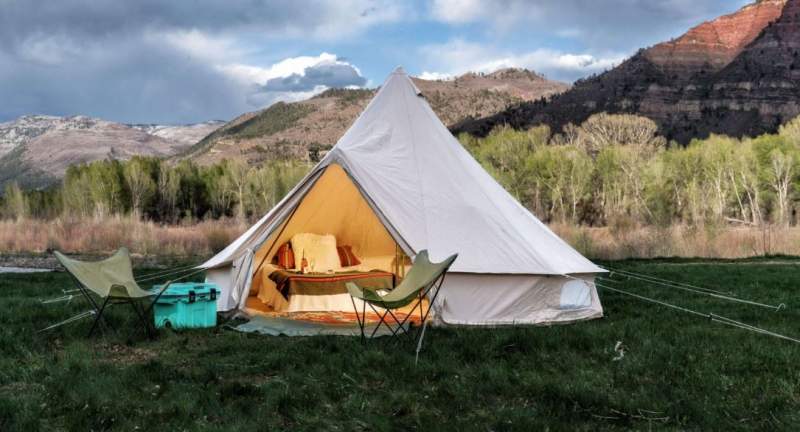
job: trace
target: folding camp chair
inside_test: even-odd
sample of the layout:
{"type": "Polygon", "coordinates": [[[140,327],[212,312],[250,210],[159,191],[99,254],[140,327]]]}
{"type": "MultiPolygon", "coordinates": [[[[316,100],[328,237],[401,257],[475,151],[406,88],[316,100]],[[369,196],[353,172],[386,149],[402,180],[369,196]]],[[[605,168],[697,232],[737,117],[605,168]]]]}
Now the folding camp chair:
{"type": "Polygon", "coordinates": [[[386,326],[390,331],[393,339],[401,334],[409,340],[418,344],[418,350],[429,313],[444,281],[446,273],[458,255],[452,255],[439,264],[430,262],[427,250],[422,250],[417,255],[409,272],[397,287],[383,295],[374,290],[363,288],[351,282],[346,284],[351,298],[361,332],[362,342],[366,343],[366,304],[381,318],[370,335],[370,339],[374,337],[381,325],[386,326]],[[418,307],[423,331],[414,336],[410,335],[411,326],[407,324],[418,307]],[[416,302],[401,321],[393,311],[407,306],[416,300],[416,302]],[[430,303],[427,310],[423,311],[423,300],[429,296],[430,303]],[[362,310],[360,315],[354,299],[362,300],[362,310]],[[394,327],[388,323],[387,317],[391,317],[394,322],[394,327]],[[378,311],[383,308],[383,312],[378,311]]]}
{"type": "Polygon", "coordinates": [[[93,308],[84,314],[95,315],[95,319],[89,331],[89,337],[93,334],[101,320],[109,327],[111,327],[103,315],[108,306],[116,304],[130,304],[148,336],[152,338],[155,331],[151,321],[147,319],[155,303],[166,290],[170,283],[165,283],[160,291],[150,291],[140,288],[134,278],[129,251],[125,248],[121,248],[113,255],[105,260],[94,262],[85,262],[72,259],[57,251],[54,254],[73,279],[78,289],[93,308]],[[145,308],[139,303],[147,299],[153,299],[145,308]],[[102,302],[95,299],[92,294],[96,295],[102,302]]]}

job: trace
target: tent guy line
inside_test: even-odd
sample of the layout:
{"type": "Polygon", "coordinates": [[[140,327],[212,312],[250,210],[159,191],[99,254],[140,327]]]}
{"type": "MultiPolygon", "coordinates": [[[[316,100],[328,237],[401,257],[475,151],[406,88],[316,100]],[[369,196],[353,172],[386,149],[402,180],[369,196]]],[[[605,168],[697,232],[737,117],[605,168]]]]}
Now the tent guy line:
{"type": "Polygon", "coordinates": [[[725,292],[719,290],[698,286],[682,282],[674,281],[661,278],[655,276],[638,273],[611,267],[609,266],[601,266],[611,273],[616,273],[624,275],[629,275],[643,277],[657,281],[668,283],[674,285],[678,285],[694,289],[708,292],[723,295],[732,295],[731,291],[725,292]]]}
{"type": "Polygon", "coordinates": [[[161,277],[165,275],[177,273],[184,270],[188,270],[196,268],[196,265],[188,265],[184,266],[180,266],[169,268],[154,272],[147,273],[140,278],[135,280],[138,282],[145,280],[149,280],[149,278],[155,279],[156,278],[161,277]]]}
{"type": "Polygon", "coordinates": [[[198,269],[194,266],[186,268],[182,268],[169,272],[164,273],[157,275],[148,275],[135,281],[138,283],[166,278],[169,276],[179,275],[182,273],[186,273],[175,279],[175,281],[184,279],[187,277],[200,272],[205,269],[198,269]]]}
{"type": "Polygon", "coordinates": [[[781,339],[800,344],[800,340],[789,336],[784,335],[754,326],[719,315],[712,313],[704,313],[651,298],[609,286],[599,282],[595,282],[595,285],[600,288],[636,298],[640,300],[656,304],[684,312],[726,325],[781,339]]]}
{"type": "MultiPolygon", "coordinates": [[[[648,276],[607,268],[611,272],[610,276],[616,273],[629,278],[652,284],[686,291],[721,299],[744,304],[771,309],[777,312],[787,306],[783,303],[776,305],[771,305],[721,294],[715,291],[676,282],[673,282],[648,276]]],[[[601,280],[614,283],[621,282],[606,277],[599,277],[601,280]]]]}

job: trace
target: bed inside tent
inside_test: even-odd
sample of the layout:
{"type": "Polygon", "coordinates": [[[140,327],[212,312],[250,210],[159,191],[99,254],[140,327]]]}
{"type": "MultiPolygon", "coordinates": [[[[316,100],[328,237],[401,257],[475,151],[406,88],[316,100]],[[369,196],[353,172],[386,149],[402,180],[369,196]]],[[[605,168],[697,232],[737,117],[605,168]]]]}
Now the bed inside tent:
{"type": "MultiPolygon", "coordinates": [[[[283,224],[255,251],[252,282],[245,310],[249,315],[286,316],[301,313],[334,313],[347,316],[354,312],[354,303],[344,284],[350,282],[375,289],[389,290],[399,283],[411,264],[411,259],[403,252],[350,177],[339,164],[330,164],[324,171],[283,224]],[[285,268],[279,264],[278,255],[282,246],[290,247],[303,236],[335,238],[337,248],[349,247],[356,259],[356,263],[346,262],[336,255],[337,265],[331,264],[331,259],[314,255],[321,252],[312,250],[305,256],[307,248],[300,251],[296,247],[292,248],[294,267],[285,268]],[[308,270],[303,274],[301,262],[305,258],[308,270]]],[[[359,310],[363,305],[355,303],[359,310]]]]}

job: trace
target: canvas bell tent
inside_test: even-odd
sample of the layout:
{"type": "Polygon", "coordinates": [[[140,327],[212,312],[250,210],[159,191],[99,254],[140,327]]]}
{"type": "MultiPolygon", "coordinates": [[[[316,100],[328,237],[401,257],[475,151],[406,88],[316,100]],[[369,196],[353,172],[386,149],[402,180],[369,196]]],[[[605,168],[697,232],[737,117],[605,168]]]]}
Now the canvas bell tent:
{"type": "MultiPolygon", "coordinates": [[[[210,281],[217,283],[223,292],[218,302],[219,311],[244,310],[249,295],[265,299],[268,281],[265,274],[280,247],[299,233],[333,234],[338,244],[350,245],[364,268],[390,271],[400,278],[417,252],[428,249],[432,261],[439,261],[455,253],[459,254],[445,280],[432,312],[436,323],[469,325],[538,324],[567,322],[602,317],[602,309],[594,284],[594,275],[605,272],[569,246],[511,196],[478,164],[439,120],[417,88],[401,68],[391,74],[365,110],[335,146],[277,206],[220,253],[201,265],[210,281]]],[[[352,304],[348,301],[321,304],[352,304]]]]}

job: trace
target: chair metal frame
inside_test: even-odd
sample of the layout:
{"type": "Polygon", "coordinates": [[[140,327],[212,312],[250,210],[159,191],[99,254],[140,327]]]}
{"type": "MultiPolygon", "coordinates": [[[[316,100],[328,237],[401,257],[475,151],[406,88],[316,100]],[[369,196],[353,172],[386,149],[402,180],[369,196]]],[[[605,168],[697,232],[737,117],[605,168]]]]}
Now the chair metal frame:
{"type": "MultiPolygon", "coordinates": [[[[160,298],[172,283],[172,281],[166,282],[161,290],[149,297],[141,297],[119,296],[107,295],[101,304],[92,297],[92,291],[82,283],[67,268],[66,271],[80,292],[93,309],[91,311],[95,318],[86,337],[92,337],[101,322],[107,327],[115,330],[103,313],[105,312],[106,308],[112,305],[125,304],[130,304],[143,327],[148,338],[155,339],[156,330],[154,325],[151,321],[147,319],[155,305],[160,298]],[[145,308],[140,304],[145,298],[152,299],[149,305],[145,308]]],[[[120,285],[112,285],[112,288],[117,287],[126,288],[120,285]]],[[[135,335],[135,330],[131,336],[135,335]]]]}
{"type": "Polygon", "coordinates": [[[420,318],[420,327],[424,326],[437,297],[441,289],[450,266],[447,266],[437,278],[432,281],[424,288],[419,293],[412,308],[401,322],[391,310],[400,308],[389,308],[379,302],[368,301],[364,299],[360,299],[362,302],[361,316],[355,303],[355,299],[351,294],[351,300],[356,316],[361,334],[361,338],[362,344],[366,344],[368,339],[373,339],[381,326],[384,325],[391,333],[390,341],[400,340],[399,335],[401,334],[410,342],[414,344],[418,344],[422,333],[418,331],[416,335],[411,335],[413,325],[406,326],[406,324],[413,315],[416,309],[419,308],[420,318]],[[366,305],[368,304],[374,313],[379,316],[379,321],[367,339],[366,333],[366,305]],[[423,299],[426,298],[431,291],[435,291],[429,300],[429,306],[423,314],[423,299]],[[394,328],[388,323],[387,316],[391,316],[397,326],[394,328]],[[385,309],[382,314],[377,310],[376,306],[385,309]]]}

